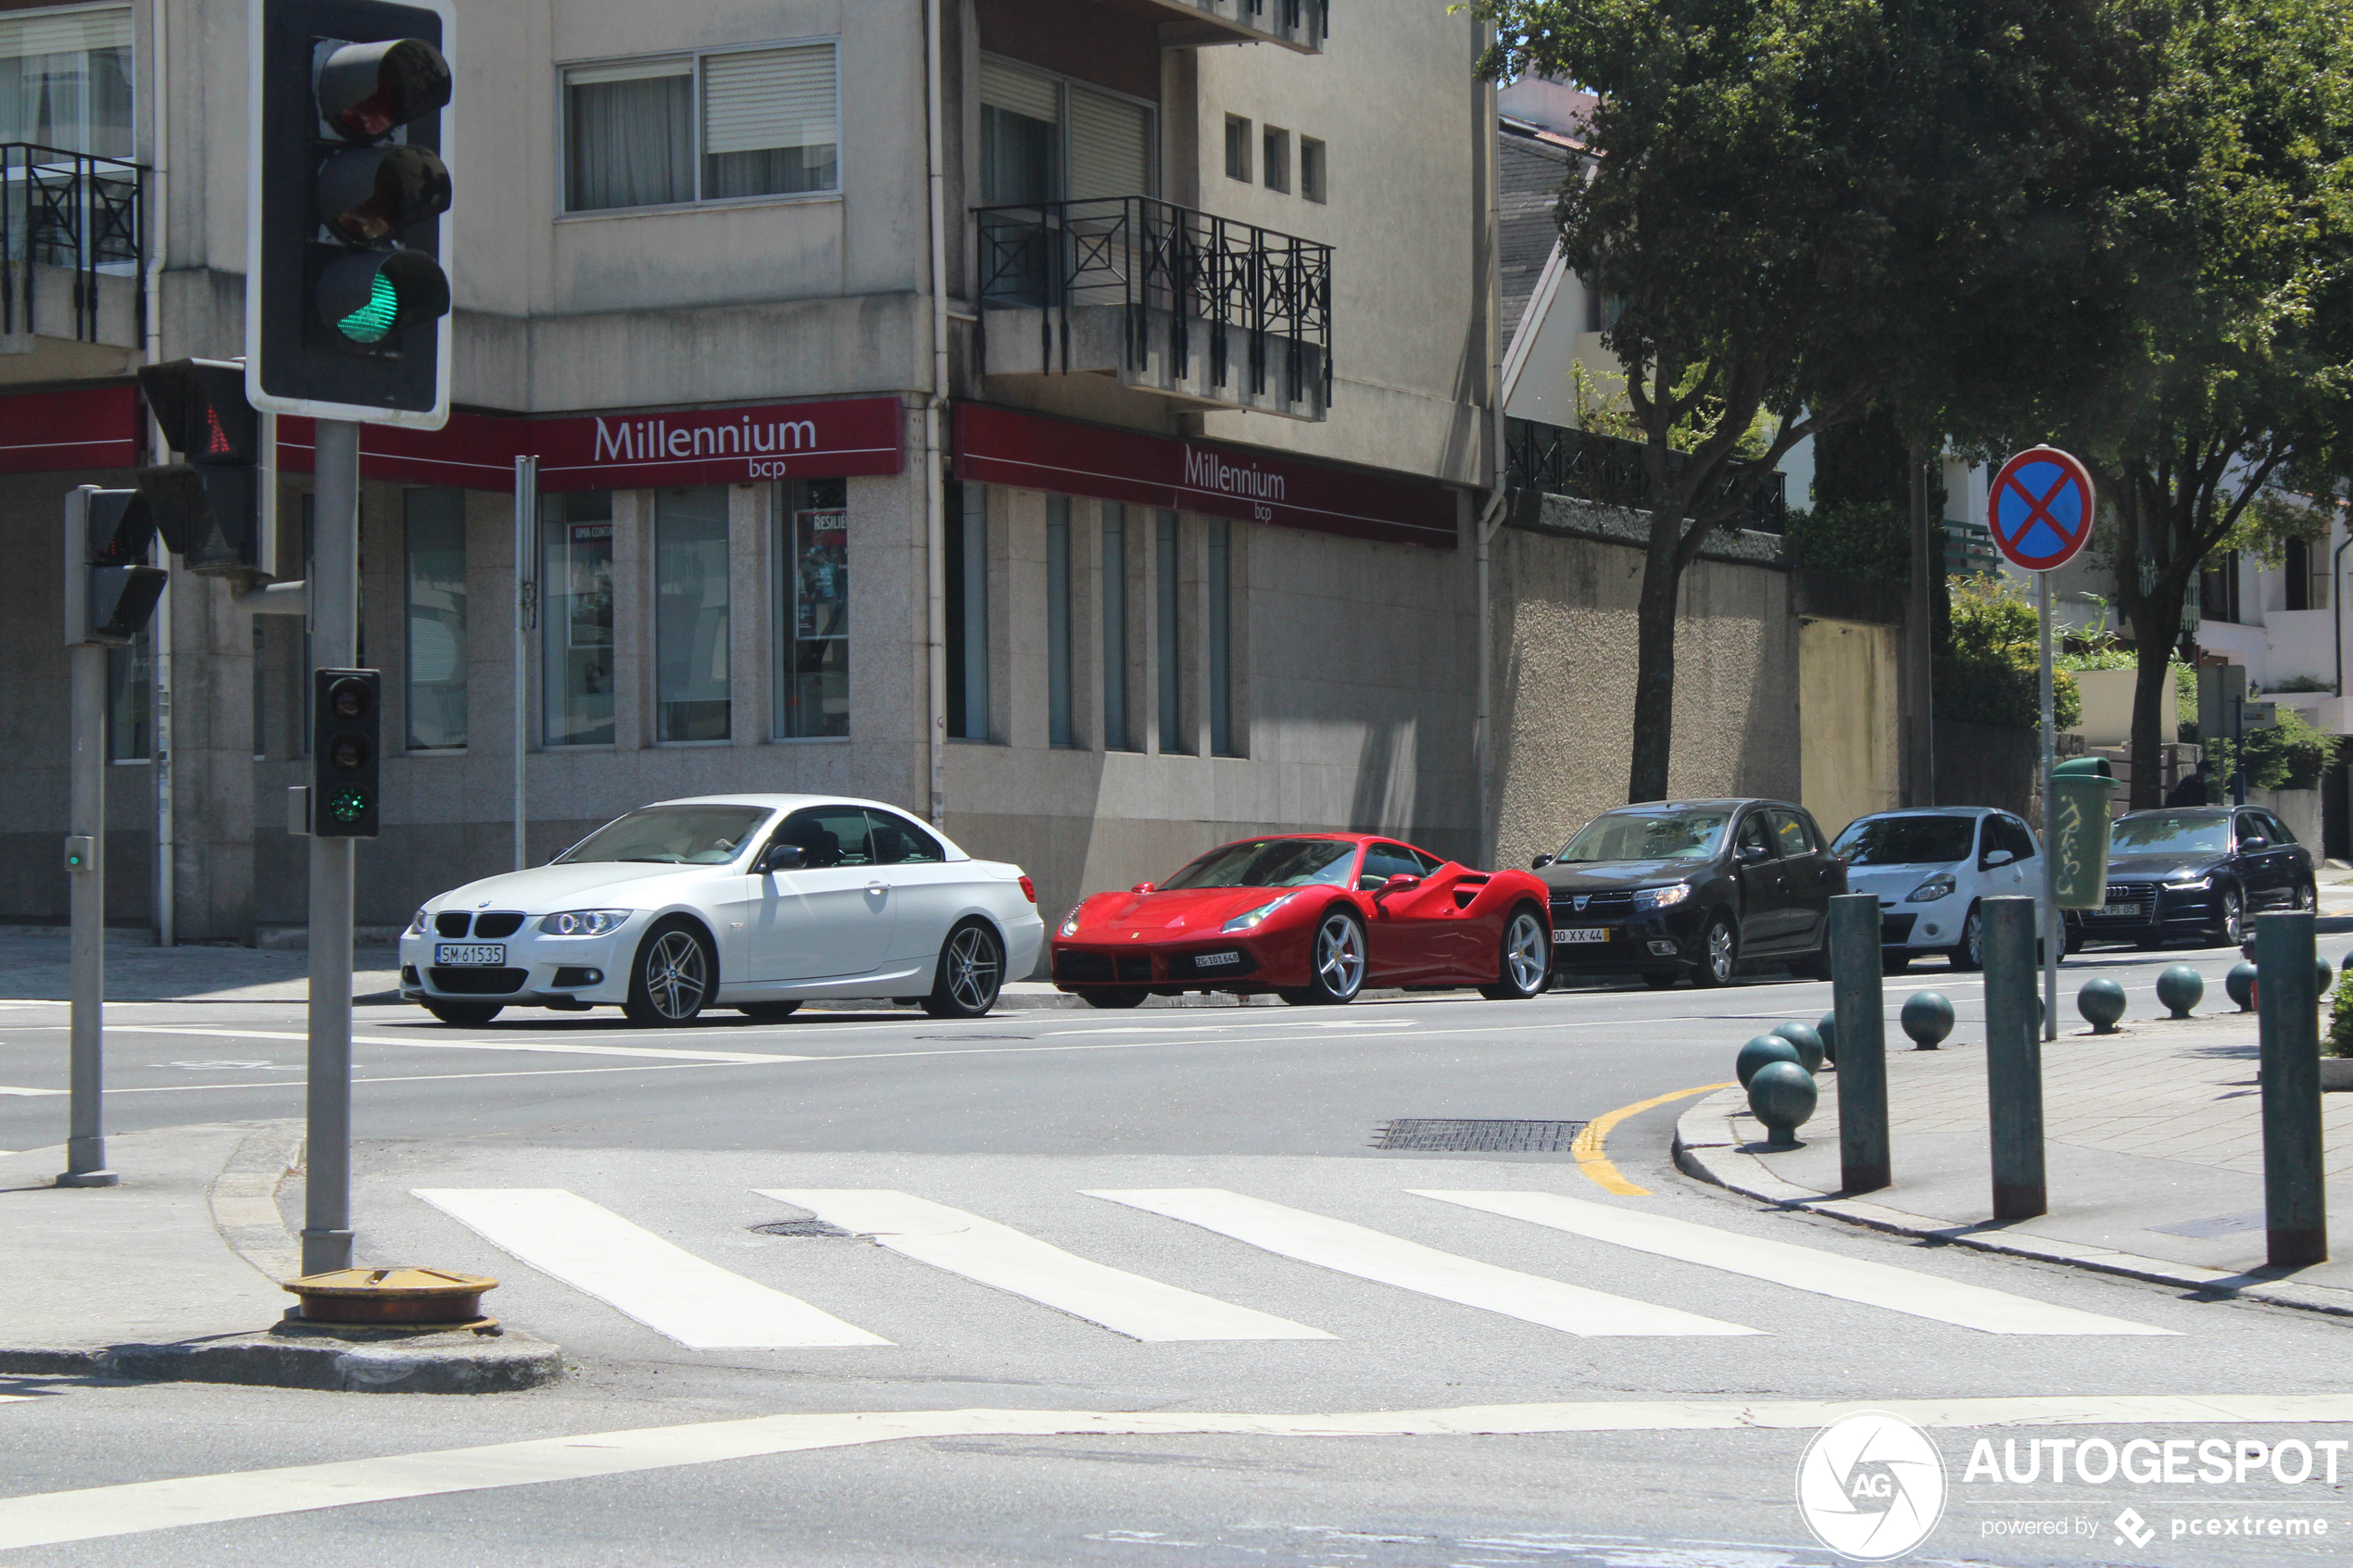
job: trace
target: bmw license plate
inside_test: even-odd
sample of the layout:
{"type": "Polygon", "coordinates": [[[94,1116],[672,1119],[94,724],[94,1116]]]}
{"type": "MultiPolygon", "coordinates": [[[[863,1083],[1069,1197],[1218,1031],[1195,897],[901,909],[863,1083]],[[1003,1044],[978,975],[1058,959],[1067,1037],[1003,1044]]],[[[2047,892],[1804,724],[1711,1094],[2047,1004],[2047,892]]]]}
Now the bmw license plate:
{"type": "Polygon", "coordinates": [[[1610,928],[1567,928],[1554,930],[1553,939],[1555,945],[1595,943],[1604,943],[1609,939],[1610,928]]]}
{"type": "Polygon", "coordinates": [[[505,945],[459,944],[436,944],[434,963],[442,967],[503,967],[507,960],[505,945]]]}

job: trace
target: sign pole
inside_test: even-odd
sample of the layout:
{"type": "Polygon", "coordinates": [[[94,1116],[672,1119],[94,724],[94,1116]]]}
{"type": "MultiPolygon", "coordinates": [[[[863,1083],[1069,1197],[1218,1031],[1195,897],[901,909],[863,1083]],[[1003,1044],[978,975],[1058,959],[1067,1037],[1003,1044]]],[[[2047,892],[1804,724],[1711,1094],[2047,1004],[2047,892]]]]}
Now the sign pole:
{"type": "Polygon", "coordinates": [[[513,534],[516,597],[512,660],[512,769],[513,869],[521,872],[528,866],[527,837],[526,770],[528,745],[528,642],[537,618],[537,578],[535,548],[537,500],[537,456],[515,457],[513,534]]]}
{"type": "MultiPolygon", "coordinates": [[[[350,1217],[351,1045],[355,839],[313,834],[309,840],[308,1060],[305,1223],[301,1237],[302,1273],[311,1275],[347,1269],[354,1263],[350,1217]]],[[[357,664],[359,445],[360,426],[356,422],[321,419],[316,426],[314,557],[309,573],[313,660],[317,668],[347,669],[357,664]]],[[[315,820],[325,805],[314,788],[309,805],[315,820]]]]}
{"type": "Polygon", "coordinates": [[[2057,905],[2057,856],[2055,851],[2055,695],[2052,587],[2049,571],[2037,573],[2037,608],[2040,629],[2040,759],[2045,842],[2041,898],[2044,1010],[2041,1038],[2053,1041],[2057,1036],[2057,961],[2065,943],[2063,918],[2057,905]]]}
{"type": "Polygon", "coordinates": [[[107,1169],[103,1132],[104,841],[106,769],[104,736],[108,652],[105,646],[86,643],[70,647],[69,827],[67,851],[69,894],[69,1127],[67,1169],[55,1183],[68,1188],[117,1185],[118,1174],[107,1169]]]}

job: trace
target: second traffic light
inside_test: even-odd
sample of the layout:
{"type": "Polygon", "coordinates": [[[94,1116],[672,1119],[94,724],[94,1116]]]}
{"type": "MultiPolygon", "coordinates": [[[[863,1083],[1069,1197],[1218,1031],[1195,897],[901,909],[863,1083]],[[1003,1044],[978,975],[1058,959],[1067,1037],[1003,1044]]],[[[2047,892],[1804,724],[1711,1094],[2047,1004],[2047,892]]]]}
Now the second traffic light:
{"type": "Polygon", "coordinates": [[[196,575],[271,576],[276,564],[271,470],[264,464],[262,421],[245,399],[244,367],[230,361],[182,359],[143,367],[137,372],[143,393],[168,443],[184,460],[138,470],[136,485],[167,546],[196,575]]]}
{"type": "Polygon", "coordinates": [[[379,834],[382,677],[377,671],[321,669],[313,671],[312,775],[308,799],[311,834],[321,837],[375,837],[379,834]]]}
{"type": "Polygon", "coordinates": [[[436,428],[447,419],[450,296],[442,217],[451,204],[451,182],[446,163],[452,78],[445,51],[451,19],[448,0],[258,0],[251,12],[258,88],[253,96],[247,381],[253,406],[274,412],[436,428]]]}

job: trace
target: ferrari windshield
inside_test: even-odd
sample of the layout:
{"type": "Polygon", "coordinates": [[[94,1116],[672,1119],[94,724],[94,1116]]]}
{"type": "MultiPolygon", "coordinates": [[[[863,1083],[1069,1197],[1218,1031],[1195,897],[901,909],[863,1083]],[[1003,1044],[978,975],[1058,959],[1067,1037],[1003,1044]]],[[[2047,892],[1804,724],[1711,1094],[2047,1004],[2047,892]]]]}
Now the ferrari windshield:
{"type": "Polygon", "coordinates": [[[1621,809],[1598,815],[1571,838],[1555,859],[1561,862],[1597,862],[1661,859],[1706,860],[1713,857],[1732,813],[1729,808],[1621,809]]]}
{"type": "Polygon", "coordinates": [[[1834,845],[1832,853],[1855,866],[1952,863],[1966,859],[1972,851],[1976,820],[1962,816],[1868,818],[1850,824],[1834,845]]]}
{"type": "Polygon", "coordinates": [[[735,859],[749,837],[772,814],[766,808],[710,805],[649,807],[634,811],[604,826],[558,859],[555,863],[620,862],[623,861],[705,865],[725,864],[735,859]]]}
{"type": "Polygon", "coordinates": [[[1292,887],[1315,884],[1345,885],[1358,848],[1354,842],[1329,839],[1281,838],[1236,843],[1215,849],[1191,862],[1160,885],[1164,889],[1242,887],[1292,887]]]}
{"type": "Polygon", "coordinates": [[[2124,816],[2117,820],[2111,827],[2111,851],[2153,854],[2224,854],[2228,847],[2228,819],[2221,815],[2156,811],[2124,816]]]}

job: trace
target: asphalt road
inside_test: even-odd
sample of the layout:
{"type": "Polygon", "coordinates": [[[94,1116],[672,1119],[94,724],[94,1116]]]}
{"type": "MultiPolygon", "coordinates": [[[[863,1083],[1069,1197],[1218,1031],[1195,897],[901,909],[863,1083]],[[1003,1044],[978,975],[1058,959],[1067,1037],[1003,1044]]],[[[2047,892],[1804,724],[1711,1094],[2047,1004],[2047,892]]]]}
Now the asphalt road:
{"type": "MultiPolygon", "coordinates": [[[[1574,1121],[1723,1081],[1747,1035],[1830,1008],[1828,985],[1764,979],[1716,993],[1587,988],[1514,1004],[1439,996],[1349,1007],[1017,1011],[951,1025],[900,1010],[634,1032],[615,1015],[519,1014],[454,1031],[402,1007],[359,1012],[356,1206],[362,1255],[496,1273],[500,1315],[563,1345],[580,1370],[556,1388],[471,1399],[0,1378],[0,1446],[7,1497],[200,1475],[209,1495],[258,1495],[253,1471],[350,1459],[368,1499],[6,1553],[6,1563],[215,1562],[429,1552],[491,1563],[1561,1563],[1692,1568],[1829,1563],[1793,1502],[1800,1457],[1838,1402],[1883,1405],[1933,1428],[1951,1487],[1916,1561],[2275,1563],[2336,1556],[2353,1525],[2353,1456],[2339,1450],[2337,1482],[2285,1483],[2260,1462],[2150,1484],[1988,1480],[1971,1454],[1979,1436],[2022,1467],[2043,1438],[2284,1444],[2353,1437],[2295,1401],[2343,1389],[2348,1325],[1777,1214],[1684,1180],[1667,1158],[1674,1100],[1623,1119],[1606,1143],[1618,1191],[1564,1149],[1414,1151],[1373,1147],[1398,1118],[1574,1121]],[[487,1447],[497,1453],[423,1467],[475,1489],[438,1492],[396,1456],[487,1447]],[[2250,1538],[2271,1517],[2325,1522],[2331,1535],[2250,1538]],[[835,1418],[914,1411],[882,1441],[835,1418]]],[[[107,1114],[116,1131],[301,1115],[301,1010],[222,1004],[113,1007],[107,1114]]],[[[0,1086],[63,1085],[63,1008],[0,1006],[0,1086]]],[[[2162,961],[2194,962],[2219,1000],[2226,950],[2078,959],[2062,994],[2095,971],[2123,980],[2143,1016],[2162,961]]],[[[57,1143],[63,1100],[0,1094],[0,1149],[57,1143]]],[[[1926,963],[1888,995],[1933,986],[1979,1021],[1978,981],[1926,963]]]]}

